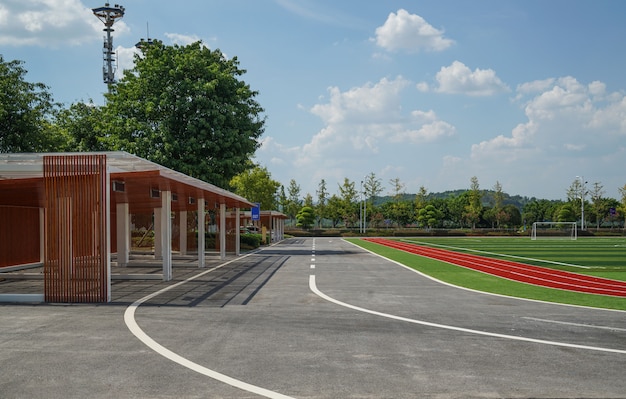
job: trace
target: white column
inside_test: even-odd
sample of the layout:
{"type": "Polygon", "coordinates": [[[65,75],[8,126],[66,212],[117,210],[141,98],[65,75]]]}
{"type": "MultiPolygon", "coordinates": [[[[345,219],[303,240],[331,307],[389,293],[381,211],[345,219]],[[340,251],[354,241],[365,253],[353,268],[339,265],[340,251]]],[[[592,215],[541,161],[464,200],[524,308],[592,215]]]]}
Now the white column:
{"type": "Polygon", "coordinates": [[[160,259],[162,256],[162,241],[161,237],[162,231],[162,208],[154,208],[154,222],[153,226],[154,232],[154,253],[155,259],[160,259]]]}
{"type": "Polygon", "coordinates": [[[172,239],[171,216],[171,191],[161,191],[161,198],[162,205],[161,210],[161,239],[163,263],[163,281],[169,281],[172,279],[172,248],[171,243],[172,239]]]}
{"type": "Polygon", "coordinates": [[[130,242],[130,226],[129,203],[117,203],[116,208],[117,240],[117,256],[118,266],[127,266],[129,262],[130,242]]]}
{"type": "Polygon", "coordinates": [[[180,222],[179,231],[180,255],[186,255],[187,251],[187,211],[180,211],[179,218],[180,222]]]}
{"type": "Polygon", "coordinates": [[[220,259],[225,261],[226,255],[225,256],[226,248],[226,204],[221,202],[220,207],[220,221],[219,232],[220,238],[219,236],[220,242],[220,259]]]}
{"type": "Polygon", "coordinates": [[[270,245],[273,243],[272,236],[275,228],[274,225],[274,220],[272,216],[272,214],[270,211],[269,218],[269,243],[270,245]]]}
{"type": "Polygon", "coordinates": [[[235,228],[236,232],[235,239],[235,255],[238,256],[240,255],[240,209],[238,206],[235,210],[235,216],[236,224],[235,228]]]}
{"type": "Polygon", "coordinates": [[[205,268],[205,198],[198,198],[198,224],[197,228],[198,234],[198,262],[200,268],[205,268]]]}

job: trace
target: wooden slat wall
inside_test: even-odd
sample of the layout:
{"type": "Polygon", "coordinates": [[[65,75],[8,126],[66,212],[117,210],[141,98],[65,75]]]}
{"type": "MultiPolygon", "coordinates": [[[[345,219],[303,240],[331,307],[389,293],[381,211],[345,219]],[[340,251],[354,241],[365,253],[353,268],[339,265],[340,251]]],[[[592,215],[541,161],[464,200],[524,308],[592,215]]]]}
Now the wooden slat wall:
{"type": "Polygon", "coordinates": [[[46,198],[45,234],[46,240],[44,265],[45,283],[44,295],[47,302],[106,302],[108,298],[108,282],[106,241],[107,237],[106,212],[106,155],[81,155],[63,156],[44,156],[44,179],[46,198]]]}
{"type": "Polygon", "coordinates": [[[0,206],[0,268],[3,267],[23,264],[40,262],[40,247],[39,243],[40,237],[39,208],[32,208],[9,206],[0,206]]]}

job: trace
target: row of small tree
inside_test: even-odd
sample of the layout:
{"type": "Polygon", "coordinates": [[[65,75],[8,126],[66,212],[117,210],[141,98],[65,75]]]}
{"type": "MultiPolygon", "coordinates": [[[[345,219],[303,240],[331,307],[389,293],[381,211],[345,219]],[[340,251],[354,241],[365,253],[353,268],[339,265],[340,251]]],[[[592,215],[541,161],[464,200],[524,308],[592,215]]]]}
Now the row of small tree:
{"type": "Polygon", "coordinates": [[[491,190],[481,190],[477,177],[471,177],[469,189],[458,194],[444,197],[429,194],[425,187],[420,187],[417,194],[411,196],[404,194],[404,185],[398,178],[389,180],[390,194],[383,202],[381,195],[384,190],[382,181],[372,172],[357,187],[357,183],[346,178],[337,188],[337,194],[330,194],[325,179],[321,180],[316,191],[317,198],[308,193],[302,197],[300,186],[292,179],[286,189],[279,182],[272,180],[268,170],[257,166],[254,170],[237,177],[231,183],[238,193],[254,201],[261,202],[263,209],[280,209],[288,216],[292,226],[326,228],[357,228],[364,219],[367,227],[378,228],[415,226],[428,229],[437,228],[473,228],[516,229],[530,225],[536,221],[579,221],[584,207],[586,225],[590,223],[598,228],[602,226],[623,226],[626,213],[626,185],[619,189],[622,199],[605,198],[601,183],[594,183],[591,190],[586,190],[580,181],[575,180],[567,190],[568,201],[537,199],[529,199],[521,206],[509,202],[498,181],[491,190]],[[580,203],[584,197],[584,206],[580,203]]]}

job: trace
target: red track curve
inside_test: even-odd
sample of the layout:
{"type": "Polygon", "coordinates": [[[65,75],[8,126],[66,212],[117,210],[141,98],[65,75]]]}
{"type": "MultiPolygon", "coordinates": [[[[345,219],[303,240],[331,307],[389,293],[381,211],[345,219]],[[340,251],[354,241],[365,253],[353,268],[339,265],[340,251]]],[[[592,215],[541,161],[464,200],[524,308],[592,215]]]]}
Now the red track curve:
{"type": "Polygon", "coordinates": [[[612,296],[626,297],[626,281],[613,280],[557,270],[515,262],[462,253],[379,238],[368,238],[364,240],[433,259],[439,260],[463,267],[504,278],[529,284],[565,290],[588,293],[612,296]]]}

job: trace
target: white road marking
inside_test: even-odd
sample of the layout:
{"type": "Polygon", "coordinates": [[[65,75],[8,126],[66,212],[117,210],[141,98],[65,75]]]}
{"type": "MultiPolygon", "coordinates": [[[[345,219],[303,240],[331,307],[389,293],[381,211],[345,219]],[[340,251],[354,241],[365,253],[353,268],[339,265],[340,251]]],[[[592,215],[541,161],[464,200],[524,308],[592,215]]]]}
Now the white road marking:
{"type": "Polygon", "coordinates": [[[617,331],[626,332],[626,329],[607,326],[601,326],[589,324],[574,323],[570,322],[566,322],[554,320],[545,319],[530,317],[522,317],[522,319],[532,320],[537,321],[548,323],[558,324],[565,325],[580,327],[600,329],[613,331],[617,331]]]}
{"type": "MultiPolygon", "coordinates": [[[[193,280],[235,261],[231,260],[216,267],[206,270],[206,271],[146,296],[136,301],[127,308],[124,315],[124,321],[131,332],[141,341],[150,348],[162,356],[175,362],[196,372],[240,389],[265,397],[275,399],[292,399],[291,397],[257,386],[242,381],[210,369],[193,362],[179,355],[156,342],[139,327],[134,317],[136,309],[143,303],[160,294],[181,285],[193,280]]],[[[235,260],[239,260],[252,254],[253,253],[236,258],[235,260]]]]}
{"type": "Polygon", "coordinates": [[[315,275],[310,275],[309,280],[309,286],[312,292],[324,299],[332,303],[357,311],[400,321],[422,325],[437,328],[456,331],[473,334],[513,340],[564,347],[606,352],[622,354],[626,354],[626,350],[599,347],[575,344],[516,336],[471,329],[407,318],[363,308],[340,301],[328,296],[320,291],[316,285],[315,275]]]}
{"type": "Polygon", "coordinates": [[[626,311],[618,309],[603,308],[555,302],[511,296],[509,295],[500,294],[477,290],[452,284],[436,278],[399,262],[381,255],[375,252],[360,246],[355,243],[349,241],[345,241],[348,243],[375,256],[379,257],[406,269],[423,277],[444,285],[458,289],[479,294],[530,302],[545,303],[557,306],[572,307],[576,308],[591,309],[599,311],[617,312],[624,313],[626,311]]]}
{"type": "Polygon", "coordinates": [[[315,269],[315,265],[313,264],[311,264],[310,267],[311,269],[315,269]]]}

